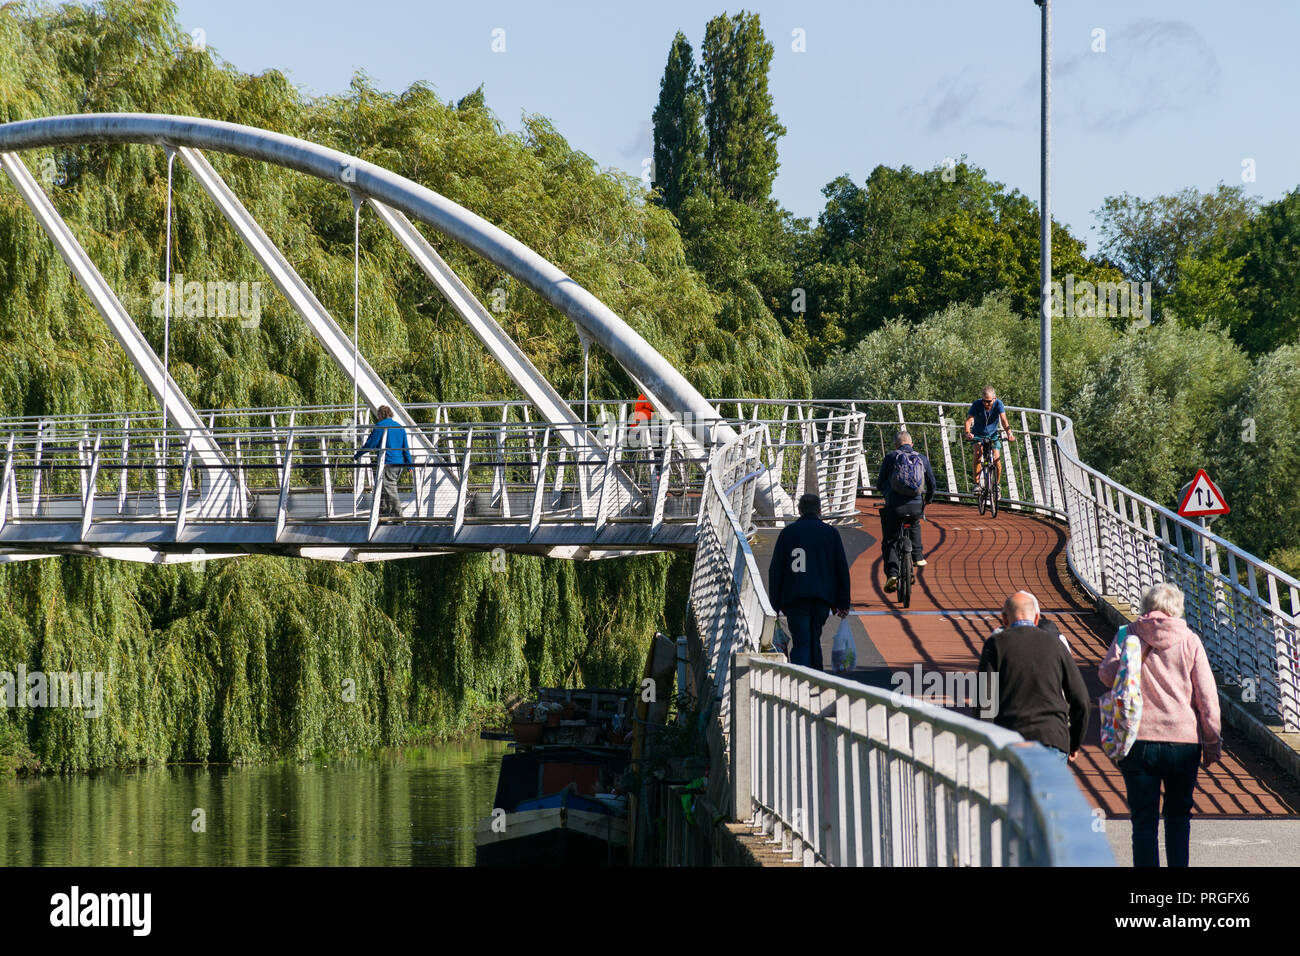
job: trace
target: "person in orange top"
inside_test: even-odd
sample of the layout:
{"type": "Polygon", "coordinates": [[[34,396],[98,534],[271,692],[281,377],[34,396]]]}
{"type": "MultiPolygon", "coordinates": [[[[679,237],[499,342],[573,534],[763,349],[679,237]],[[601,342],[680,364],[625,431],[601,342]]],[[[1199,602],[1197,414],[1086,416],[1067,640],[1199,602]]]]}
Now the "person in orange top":
{"type": "Polygon", "coordinates": [[[648,424],[654,415],[654,409],[644,393],[640,393],[637,399],[632,417],[632,427],[637,427],[642,424],[648,424]]]}

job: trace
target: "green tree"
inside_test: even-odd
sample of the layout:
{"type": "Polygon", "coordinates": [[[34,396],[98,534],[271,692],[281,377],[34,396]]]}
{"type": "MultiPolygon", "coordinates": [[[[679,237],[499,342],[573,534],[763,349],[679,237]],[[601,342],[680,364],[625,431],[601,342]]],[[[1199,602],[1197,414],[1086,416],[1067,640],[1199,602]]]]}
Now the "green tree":
{"type": "Polygon", "coordinates": [[[675,215],[679,214],[683,200],[703,186],[707,168],[705,153],[706,146],[703,122],[704,106],[699,77],[694,65],[692,48],[684,35],[680,31],[675,36],[661,82],[659,100],[653,114],[654,136],[653,154],[655,185],[660,194],[659,201],[675,215]]]}
{"type": "MultiPolygon", "coordinates": [[[[1021,194],[989,179],[983,170],[966,162],[922,171],[876,167],[861,188],[843,175],[822,189],[827,201],[816,228],[800,248],[794,281],[808,290],[808,330],[813,340],[851,344],[892,316],[918,321],[954,303],[978,304],[988,295],[1006,289],[1011,309],[1022,315],[1035,315],[1039,307],[1038,219],[1036,206],[1021,194]]],[[[1053,272],[1058,278],[1068,273],[1091,282],[1119,279],[1117,271],[1086,258],[1083,244],[1061,226],[1053,224],[1053,272]]],[[[816,359],[822,356],[815,344],[809,348],[816,359]]]]}
{"type": "Polygon", "coordinates": [[[1179,280],[1167,297],[1166,312],[1174,315],[1183,327],[1217,326],[1236,329],[1243,326],[1247,314],[1243,303],[1244,283],[1242,276],[1243,258],[1231,256],[1223,242],[1215,241],[1197,254],[1187,253],[1176,262],[1179,280]]]}
{"type": "MultiPolygon", "coordinates": [[[[1216,532],[1227,536],[1251,552],[1295,568],[1300,554],[1300,496],[1295,493],[1296,478],[1300,473],[1300,344],[1282,346],[1258,359],[1235,400],[1225,405],[1215,432],[1213,475],[1233,510],[1215,525],[1216,532]]],[[[1234,399],[1229,391],[1223,398],[1234,399]]]]}
{"type": "Polygon", "coordinates": [[[1107,197],[1094,213],[1098,219],[1102,253],[1131,281],[1150,282],[1153,298],[1153,319],[1162,318],[1166,307],[1166,296],[1177,287],[1180,279],[1179,263],[1200,257],[1201,253],[1223,244],[1245,226],[1255,209],[1255,201],[1246,195],[1243,186],[1230,187],[1221,183],[1214,192],[1203,193],[1191,187],[1147,200],[1128,193],[1107,197]]]}
{"type": "Polygon", "coordinates": [[[1239,297],[1241,308],[1232,321],[1234,337],[1253,354],[1262,354],[1280,345],[1300,341],[1300,187],[1280,199],[1264,206],[1230,244],[1230,253],[1240,260],[1241,291],[1239,297]]]}
{"type": "Polygon", "coordinates": [[[1169,322],[1117,336],[1106,353],[1088,362],[1075,394],[1063,397],[1061,409],[1075,419],[1080,453],[1086,462],[1116,480],[1162,504],[1170,504],[1180,486],[1194,476],[1194,467],[1211,461],[1213,440],[1225,418],[1225,411],[1237,400],[1251,372],[1251,362],[1222,329],[1185,329],[1169,322]]]}
{"type": "MultiPolygon", "coordinates": [[[[25,662],[31,670],[102,670],[112,675],[106,719],[86,721],[71,712],[0,711],[0,770],[34,756],[53,770],[172,760],[256,760],[401,743],[415,735],[463,732],[504,697],[538,684],[632,682],[654,629],[681,632],[683,556],[658,555],[587,565],[516,555],[496,574],[487,555],[462,555],[362,566],[260,556],[211,563],[205,571],[67,556],[0,566],[0,662],[25,662]],[[337,689],[345,677],[356,681],[357,703],[343,703],[337,689]]],[[[506,132],[476,91],[454,106],[420,83],[402,92],[380,91],[360,74],[343,96],[307,97],[275,71],[249,76],[192,45],[169,4],[109,0],[101,6],[0,7],[0,111],[7,120],[88,111],[159,111],[235,121],[303,137],[392,169],[475,211],[537,249],[618,312],[706,394],[807,394],[807,366],[754,290],[724,300],[689,265],[671,213],[649,202],[638,178],[600,169],[542,117],[526,116],[521,132],[506,132]]],[[[155,408],[148,391],[16,193],[0,188],[0,408],[11,417],[155,408]]],[[[516,389],[387,230],[362,213],[360,348],[393,390],[407,403],[517,397],[516,389]]],[[[53,161],[49,197],[160,353],[163,323],[149,314],[150,284],[162,275],[167,160],[156,147],[94,145],[27,154],[34,170],[53,161]]],[[[350,403],[351,386],[284,299],[268,293],[255,331],[231,320],[172,321],[171,372],[200,409],[350,403]]],[[[352,207],[339,185],[213,151],[210,160],[330,310],[348,315],[353,304],[352,207]]],[[[581,393],[581,348],[571,324],[542,299],[462,247],[434,235],[441,253],[478,296],[506,292],[500,322],[562,394],[581,393]]],[[[265,280],[255,262],[190,175],[177,165],[174,269],[190,278],[265,280]]],[[[596,350],[591,389],[595,397],[636,394],[624,372],[596,350]]]]}
{"type": "Polygon", "coordinates": [[[726,197],[750,205],[767,204],[778,167],[777,139],[787,132],[777,119],[768,88],[768,71],[774,49],[764,36],[758,15],[741,12],[732,17],[721,15],[708,21],[702,49],[702,80],[706,98],[707,162],[717,185],[726,197]]]}
{"type": "MultiPolygon", "coordinates": [[[[986,297],[979,304],[955,303],[917,323],[893,318],[865,335],[854,347],[834,352],[813,374],[813,394],[825,398],[879,398],[892,397],[960,403],[973,401],[985,385],[993,385],[1005,402],[1033,407],[1038,402],[1038,323],[1028,322],[1011,307],[1006,293],[986,297]]],[[[1053,381],[1055,406],[1059,406],[1083,386],[1088,368],[1109,351],[1118,334],[1107,322],[1096,318],[1069,316],[1054,323],[1053,381]]]]}

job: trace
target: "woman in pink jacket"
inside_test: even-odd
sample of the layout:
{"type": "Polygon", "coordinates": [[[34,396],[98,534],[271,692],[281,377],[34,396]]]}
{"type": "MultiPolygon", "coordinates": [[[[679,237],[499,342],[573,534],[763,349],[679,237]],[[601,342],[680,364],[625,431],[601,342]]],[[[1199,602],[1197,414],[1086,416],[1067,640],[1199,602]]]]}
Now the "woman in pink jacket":
{"type": "MultiPolygon", "coordinates": [[[[1163,784],[1166,862],[1169,867],[1189,866],[1190,816],[1199,763],[1207,768],[1221,758],[1219,705],[1216,685],[1200,638],[1184,623],[1184,594],[1173,585],[1162,582],[1143,594],[1140,617],[1127,630],[1140,638],[1143,661],[1141,671],[1142,708],[1137,739],[1129,753],[1118,764],[1124,776],[1131,816],[1133,861],[1135,867],[1158,866],[1158,823],[1161,789],[1163,784]]],[[[1097,672],[1103,685],[1112,687],[1118,668],[1120,647],[1113,641],[1097,672]]]]}

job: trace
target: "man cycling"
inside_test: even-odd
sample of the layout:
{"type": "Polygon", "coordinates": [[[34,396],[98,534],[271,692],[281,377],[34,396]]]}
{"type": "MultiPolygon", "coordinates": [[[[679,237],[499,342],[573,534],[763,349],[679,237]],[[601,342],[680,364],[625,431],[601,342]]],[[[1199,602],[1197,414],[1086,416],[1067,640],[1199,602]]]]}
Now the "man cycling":
{"type": "Polygon", "coordinates": [[[934,497],[936,483],[928,456],[914,450],[910,433],[901,430],[895,437],[895,448],[884,457],[876,486],[885,499],[881,512],[883,564],[887,580],[884,588],[886,592],[897,591],[900,562],[894,540],[905,518],[911,518],[912,549],[915,567],[926,567],[922,545],[920,522],[925,507],[934,497]]]}
{"type": "MultiPolygon", "coordinates": [[[[972,403],[965,421],[964,429],[967,440],[991,439],[993,447],[993,458],[996,473],[995,488],[1000,488],[1002,473],[1000,451],[999,423],[1009,442],[1017,441],[1008,423],[1003,403],[998,399],[992,385],[983,389],[982,398],[972,403]]],[[[975,443],[974,448],[974,475],[976,487],[979,486],[982,468],[983,444],[975,443]]]]}

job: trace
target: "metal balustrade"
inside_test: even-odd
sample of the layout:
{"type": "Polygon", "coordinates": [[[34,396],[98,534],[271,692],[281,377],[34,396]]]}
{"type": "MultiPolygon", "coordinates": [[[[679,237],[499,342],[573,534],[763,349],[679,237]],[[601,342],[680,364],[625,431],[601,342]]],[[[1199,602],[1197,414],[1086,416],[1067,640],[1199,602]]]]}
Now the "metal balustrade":
{"type": "Polygon", "coordinates": [[[740,654],[733,675],[732,744],[736,806],[751,808],[752,822],[803,865],[868,866],[1112,866],[1115,862],[1105,835],[1092,829],[1093,814],[1067,767],[1041,744],[1025,742],[1019,734],[909,697],[775,660],[740,654]]]}
{"type": "Polygon", "coordinates": [[[266,427],[206,430],[224,459],[216,462],[196,457],[188,433],[124,420],[118,428],[93,431],[79,420],[35,421],[25,430],[11,431],[4,445],[4,472],[0,501],[0,545],[9,549],[73,545],[217,545],[237,550],[281,545],[450,546],[474,548],[489,539],[475,529],[491,526],[490,540],[500,545],[557,549],[578,546],[691,548],[706,465],[670,427],[648,441],[624,424],[609,423],[604,446],[580,455],[561,426],[535,422],[441,423],[428,429],[431,453],[414,455],[401,523],[387,526],[389,542],[382,540],[377,496],[382,452],[361,463],[352,460],[364,431],[333,424],[301,424],[293,411],[280,426],[272,413],[266,427]]]}
{"type": "Polygon", "coordinates": [[[759,425],[743,431],[735,440],[716,449],[712,454],[702,496],[696,535],[696,556],[690,584],[690,603],[701,642],[705,673],[699,677],[699,695],[710,706],[716,701],[724,728],[728,710],[728,671],[733,653],[770,646],[776,618],[762,581],[762,575],[747,539],[753,519],[754,485],[762,471],[758,464],[766,431],[759,425]]]}
{"type": "MultiPolygon", "coordinates": [[[[626,402],[589,403],[593,421],[568,426],[530,420],[529,405],[517,402],[467,402],[407,406],[420,440],[411,442],[414,465],[405,481],[403,522],[381,521],[372,490],[378,465],[353,463],[352,454],[371,426],[355,426],[350,406],[199,411],[207,455],[194,455],[195,431],[164,427],[160,413],[31,417],[0,421],[0,442],[5,442],[5,505],[0,510],[0,548],[11,554],[76,550],[149,560],[153,550],[178,561],[191,551],[213,556],[264,550],[351,561],[442,550],[499,547],[561,557],[613,557],[627,552],[692,547],[712,434],[726,419],[636,422],[626,402]]],[[[861,415],[839,413],[779,436],[767,427],[752,435],[744,469],[758,470],[770,485],[785,463],[797,494],[808,488],[834,494],[841,521],[855,513],[856,463],[849,450],[860,440],[861,415]]],[[[737,509],[753,516],[756,484],[740,481],[744,473],[730,470],[722,473],[737,509]]]]}

